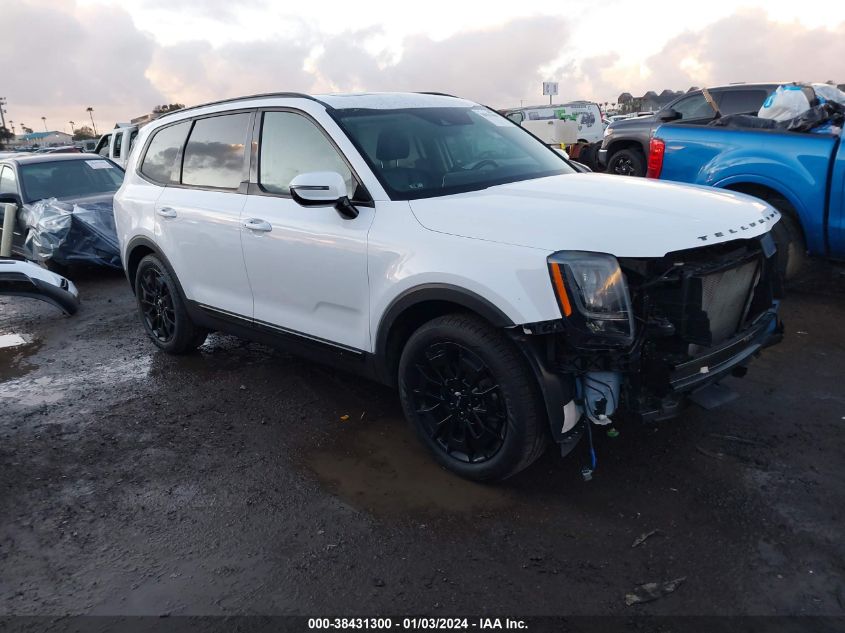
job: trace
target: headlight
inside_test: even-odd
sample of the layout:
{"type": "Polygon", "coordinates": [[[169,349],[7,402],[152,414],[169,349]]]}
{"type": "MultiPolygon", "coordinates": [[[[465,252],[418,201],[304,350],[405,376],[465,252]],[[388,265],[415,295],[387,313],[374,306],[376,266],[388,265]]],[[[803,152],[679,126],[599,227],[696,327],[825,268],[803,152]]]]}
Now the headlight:
{"type": "Polygon", "coordinates": [[[611,125],[613,124],[610,124],[604,129],[603,136],[606,136],[605,137],[611,134],[612,132],[611,125]]]}
{"type": "Polygon", "coordinates": [[[634,335],[633,313],[627,286],[616,258],[608,254],[574,251],[562,251],[549,256],[548,263],[553,285],[562,315],[575,321],[575,325],[595,336],[632,340],[634,335]]]}

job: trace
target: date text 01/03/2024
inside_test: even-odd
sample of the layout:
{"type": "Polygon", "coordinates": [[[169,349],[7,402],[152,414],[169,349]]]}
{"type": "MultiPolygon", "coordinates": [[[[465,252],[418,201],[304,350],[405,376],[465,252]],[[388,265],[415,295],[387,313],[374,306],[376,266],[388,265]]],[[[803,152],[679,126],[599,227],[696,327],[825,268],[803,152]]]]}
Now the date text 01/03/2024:
{"type": "Polygon", "coordinates": [[[523,620],[506,618],[480,618],[476,619],[458,618],[408,617],[395,621],[391,618],[308,618],[308,628],[312,630],[345,630],[378,629],[387,630],[395,628],[401,630],[455,630],[460,631],[481,630],[518,630],[527,629],[527,623],[523,620]]]}

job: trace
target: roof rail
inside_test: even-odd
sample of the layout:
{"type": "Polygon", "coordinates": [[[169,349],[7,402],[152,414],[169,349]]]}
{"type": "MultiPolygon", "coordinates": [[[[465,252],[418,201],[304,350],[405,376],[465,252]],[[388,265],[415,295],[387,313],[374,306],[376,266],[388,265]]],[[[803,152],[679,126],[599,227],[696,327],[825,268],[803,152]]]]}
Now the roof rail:
{"type": "Polygon", "coordinates": [[[302,98],[321,103],[318,99],[308,94],[292,92],[277,92],[275,93],[262,93],[231,98],[214,101],[196,105],[176,110],[169,111],[160,115],[156,120],[160,120],[174,114],[180,113],[200,108],[234,102],[253,99],[274,98],[284,97],[293,98],[302,98]]]}
{"type": "Polygon", "coordinates": [[[431,91],[420,91],[415,93],[418,94],[431,95],[438,96],[442,96],[454,98],[461,98],[454,95],[446,93],[431,91]]]}

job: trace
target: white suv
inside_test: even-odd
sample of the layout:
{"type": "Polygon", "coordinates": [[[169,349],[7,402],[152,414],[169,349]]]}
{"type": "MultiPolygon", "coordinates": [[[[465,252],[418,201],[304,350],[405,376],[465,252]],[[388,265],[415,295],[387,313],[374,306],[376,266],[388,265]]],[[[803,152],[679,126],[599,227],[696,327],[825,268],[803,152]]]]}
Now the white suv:
{"type": "Polygon", "coordinates": [[[532,463],[551,439],[567,453],[594,424],[607,424],[615,413],[652,421],[676,415],[688,397],[709,406],[725,398],[726,389],[714,384],[728,374],[743,374],[751,356],[780,337],[770,229],[780,216],[762,201],[722,191],[575,172],[568,162],[513,122],[483,106],[459,98],[433,94],[306,95],[283,93],[228,100],[169,113],[142,129],[114,204],[122,257],[147,332],[161,349],[176,354],[196,349],[211,330],[222,330],[282,346],[398,387],[406,416],[438,461],[459,475],[478,480],[503,479],[532,463]]]}

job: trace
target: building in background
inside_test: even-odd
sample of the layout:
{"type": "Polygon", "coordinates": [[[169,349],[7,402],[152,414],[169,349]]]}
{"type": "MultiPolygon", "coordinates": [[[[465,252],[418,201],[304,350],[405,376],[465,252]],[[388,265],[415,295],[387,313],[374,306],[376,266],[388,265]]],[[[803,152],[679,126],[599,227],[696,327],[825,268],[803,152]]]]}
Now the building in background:
{"type": "Polygon", "coordinates": [[[59,131],[48,131],[46,132],[34,132],[26,134],[20,134],[15,136],[15,140],[9,144],[18,147],[52,147],[72,145],[72,136],[67,133],[59,131]]]}

